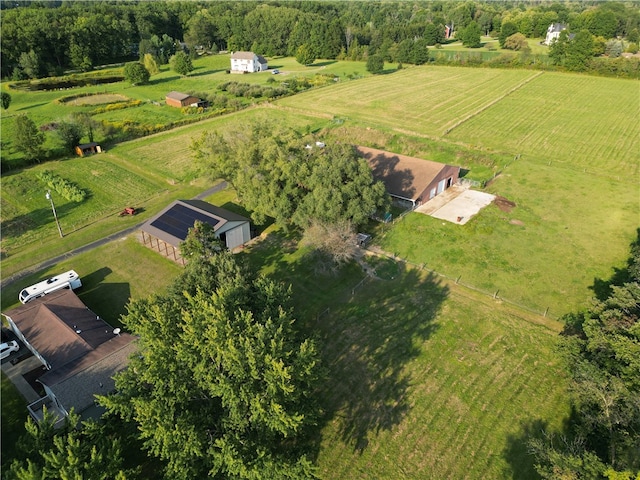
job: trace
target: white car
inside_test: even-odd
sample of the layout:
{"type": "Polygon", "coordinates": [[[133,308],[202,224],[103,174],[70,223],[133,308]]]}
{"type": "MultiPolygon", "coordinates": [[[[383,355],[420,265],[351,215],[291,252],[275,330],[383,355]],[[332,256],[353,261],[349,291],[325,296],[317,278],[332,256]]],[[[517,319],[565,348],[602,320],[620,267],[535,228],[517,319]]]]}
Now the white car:
{"type": "Polygon", "coordinates": [[[8,341],[10,342],[2,343],[0,346],[0,359],[4,359],[8,357],[11,353],[19,350],[19,346],[17,342],[15,341],[8,341]]]}

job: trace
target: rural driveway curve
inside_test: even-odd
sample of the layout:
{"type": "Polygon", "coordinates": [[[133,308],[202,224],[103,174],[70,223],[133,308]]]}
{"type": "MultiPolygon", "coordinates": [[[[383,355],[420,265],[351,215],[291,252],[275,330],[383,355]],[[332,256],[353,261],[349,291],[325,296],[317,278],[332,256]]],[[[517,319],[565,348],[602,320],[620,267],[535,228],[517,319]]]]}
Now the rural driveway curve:
{"type": "MultiPolygon", "coordinates": [[[[145,221],[121,231],[112,234],[108,236],[45,261],[28,268],[7,278],[3,278],[0,284],[0,289],[32,273],[51,266],[74,256],[106,244],[118,238],[126,236],[140,228],[146,221],[145,221]]],[[[223,190],[227,187],[227,183],[223,181],[192,198],[201,200],[219,191],[223,190]]]]}

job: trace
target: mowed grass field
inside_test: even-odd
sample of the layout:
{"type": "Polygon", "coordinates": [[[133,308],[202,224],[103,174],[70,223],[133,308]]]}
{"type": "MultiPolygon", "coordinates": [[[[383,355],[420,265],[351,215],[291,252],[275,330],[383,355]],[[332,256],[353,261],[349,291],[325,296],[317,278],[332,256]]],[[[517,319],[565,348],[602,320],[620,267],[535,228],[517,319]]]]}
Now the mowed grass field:
{"type": "Polygon", "coordinates": [[[323,361],[330,375],[318,394],[325,413],[317,446],[317,459],[322,479],[369,478],[390,479],[443,478],[537,478],[525,444],[530,435],[540,435],[540,427],[559,431],[569,410],[565,376],[554,349],[561,324],[527,313],[461,287],[422,270],[368,256],[363,261],[394,274],[379,280],[364,276],[362,270],[352,265],[333,278],[315,274],[311,263],[290,239],[274,235],[246,250],[248,259],[265,273],[292,284],[293,298],[301,324],[321,340],[323,361]]]}
{"type": "MultiPolygon", "coordinates": [[[[616,268],[622,268],[640,222],[639,174],[640,152],[640,128],[637,120],[639,82],[559,73],[426,66],[405,69],[392,74],[362,80],[355,91],[356,83],[338,85],[334,89],[312,91],[276,102],[288,109],[326,117],[345,116],[346,123],[416,139],[423,137],[446,144],[463,145],[481,152],[500,152],[512,158],[521,156],[507,166],[496,164],[494,171],[500,174],[486,191],[505,197],[517,205],[509,213],[490,206],[464,226],[450,224],[419,214],[410,214],[375,239],[389,252],[473,286],[542,313],[557,317],[582,306],[593,293],[593,283],[610,278],[616,268]]],[[[437,160],[460,165],[458,157],[437,160]]],[[[402,144],[393,150],[403,154],[402,144]]]]}

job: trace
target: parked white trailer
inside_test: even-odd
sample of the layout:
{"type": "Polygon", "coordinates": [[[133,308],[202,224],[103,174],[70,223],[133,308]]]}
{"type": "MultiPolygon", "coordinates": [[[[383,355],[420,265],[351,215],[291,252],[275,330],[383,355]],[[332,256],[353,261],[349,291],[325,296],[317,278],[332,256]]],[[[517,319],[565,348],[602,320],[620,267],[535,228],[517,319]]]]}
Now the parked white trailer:
{"type": "Polygon", "coordinates": [[[35,284],[24,289],[20,292],[19,297],[20,302],[24,304],[34,299],[64,288],[76,289],[82,286],[80,278],[78,274],[73,270],[69,271],[35,284]]]}

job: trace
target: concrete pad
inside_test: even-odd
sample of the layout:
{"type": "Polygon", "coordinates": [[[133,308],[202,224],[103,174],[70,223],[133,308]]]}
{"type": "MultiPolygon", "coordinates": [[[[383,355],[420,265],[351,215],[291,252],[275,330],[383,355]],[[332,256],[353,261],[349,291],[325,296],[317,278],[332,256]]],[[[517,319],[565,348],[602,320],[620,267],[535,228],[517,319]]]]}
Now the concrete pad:
{"type": "Polygon", "coordinates": [[[472,190],[466,190],[454,198],[449,202],[431,214],[432,217],[441,219],[458,224],[465,224],[483,208],[492,203],[495,198],[495,195],[472,190]]]}

